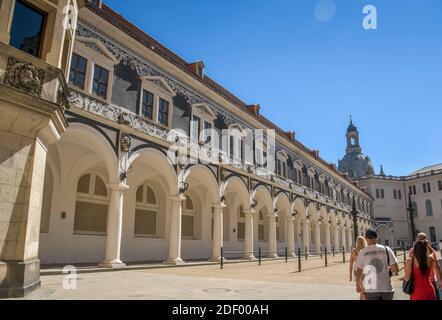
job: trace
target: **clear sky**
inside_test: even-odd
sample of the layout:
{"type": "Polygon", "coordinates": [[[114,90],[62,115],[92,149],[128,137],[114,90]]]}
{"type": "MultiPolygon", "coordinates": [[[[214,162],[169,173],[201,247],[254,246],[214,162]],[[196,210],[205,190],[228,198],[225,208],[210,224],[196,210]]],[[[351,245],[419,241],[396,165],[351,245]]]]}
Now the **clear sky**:
{"type": "Polygon", "coordinates": [[[345,135],[351,113],[360,132],[363,152],[371,157],[377,172],[382,163],[387,174],[405,175],[425,166],[442,162],[442,0],[124,0],[106,0],[107,4],[173,51],[190,62],[202,59],[205,63],[207,74],[245,102],[261,104],[263,114],[285,130],[295,130],[298,139],[308,147],[320,150],[321,157],[334,164],[344,155],[346,144],[345,135]],[[363,7],[370,4],[375,5],[378,12],[378,30],[366,30],[362,27],[363,7]]]}

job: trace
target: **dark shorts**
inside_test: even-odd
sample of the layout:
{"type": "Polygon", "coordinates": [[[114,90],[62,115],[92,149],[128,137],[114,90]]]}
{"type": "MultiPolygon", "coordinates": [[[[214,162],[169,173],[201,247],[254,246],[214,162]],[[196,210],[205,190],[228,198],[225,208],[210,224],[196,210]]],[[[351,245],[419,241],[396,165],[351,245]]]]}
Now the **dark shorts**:
{"type": "Polygon", "coordinates": [[[365,293],[366,300],[393,300],[394,296],[394,292],[388,292],[384,293],[365,293]]]}

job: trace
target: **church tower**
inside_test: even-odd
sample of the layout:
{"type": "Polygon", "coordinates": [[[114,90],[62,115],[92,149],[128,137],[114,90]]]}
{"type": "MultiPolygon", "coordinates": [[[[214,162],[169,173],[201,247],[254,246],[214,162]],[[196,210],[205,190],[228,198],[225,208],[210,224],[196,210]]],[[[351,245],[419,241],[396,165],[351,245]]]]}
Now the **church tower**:
{"type": "Polygon", "coordinates": [[[350,118],[350,124],[347,130],[347,135],[346,133],[347,141],[347,146],[346,153],[360,153],[363,151],[362,150],[359,143],[359,133],[356,126],[354,126],[351,115],[350,118]]]}
{"type": "Polygon", "coordinates": [[[348,174],[351,179],[358,180],[365,176],[374,175],[374,169],[370,158],[362,153],[362,149],[360,145],[359,132],[357,128],[354,124],[351,115],[350,118],[350,123],[347,130],[346,134],[347,142],[346,154],[343,159],[339,161],[338,167],[339,171],[343,172],[348,174]]]}

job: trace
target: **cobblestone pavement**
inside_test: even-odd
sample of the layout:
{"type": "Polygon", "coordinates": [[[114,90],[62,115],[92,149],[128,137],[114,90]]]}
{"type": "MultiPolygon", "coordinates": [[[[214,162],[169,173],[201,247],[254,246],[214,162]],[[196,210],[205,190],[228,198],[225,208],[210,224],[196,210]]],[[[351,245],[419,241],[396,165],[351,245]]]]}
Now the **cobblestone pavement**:
{"type": "MultiPolygon", "coordinates": [[[[112,272],[77,274],[77,290],[65,290],[62,283],[67,281],[63,275],[42,276],[42,288],[26,299],[131,299],[210,300],[259,300],[263,299],[278,300],[357,300],[358,296],[355,291],[355,285],[349,281],[348,263],[342,264],[342,257],[330,258],[328,268],[324,268],[324,261],[319,258],[312,258],[307,261],[303,260],[303,270],[299,274],[297,260],[290,260],[288,264],[283,261],[264,261],[261,267],[257,262],[236,264],[226,264],[223,271],[216,265],[153,269],[112,272]]],[[[405,300],[409,298],[401,292],[401,276],[393,278],[397,300],[405,300]]]]}

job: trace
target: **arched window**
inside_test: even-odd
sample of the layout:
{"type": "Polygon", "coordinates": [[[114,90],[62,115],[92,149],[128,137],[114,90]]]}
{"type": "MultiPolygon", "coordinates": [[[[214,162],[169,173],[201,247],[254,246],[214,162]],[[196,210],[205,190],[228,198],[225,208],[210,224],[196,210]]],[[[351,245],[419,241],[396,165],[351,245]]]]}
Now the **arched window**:
{"type": "Polygon", "coordinates": [[[134,227],[134,233],[135,237],[153,237],[157,236],[158,210],[158,204],[157,197],[153,189],[147,184],[143,184],[137,189],[136,196],[135,222],[134,227]]]}
{"type": "Polygon", "coordinates": [[[241,205],[238,210],[238,215],[237,230],[238,228],[237,239],[240,240],[244,240],[245,238],[245,215],[243,211],[243,207],[241,205]]]}
{"type": "Polygon", "coordinates": [[[96,173],[92,172],[84,175],[79,180],[77,186],[77,194],[74,224],[74,234],[89,235],[106,235],[108,203],[108,191],[103,179],[99,177],[96,173]]]}
{"type": "Polygon", "coordinates": [[[427,216],[433,216],[433,211],[432,204],[431,200],[427,200],[426,203],[426,208],[427,216]]]}
{"type": "Polygon", "coordinates": [[[258,229],[258,240],[261,241],[265,241],[265,226],[264,215],[262,211],[261,210],[259,214],[258,229]]]}
{"type": "Polygon", "coordinates": [[[184,203],[183,213],[182,220],[182,237],[185,238],[191,239],[195,237],[194,227],[195,223],[195,210],[193,200],[189,197],[191,196],[186,195],[186,199],[184,203]]]}

